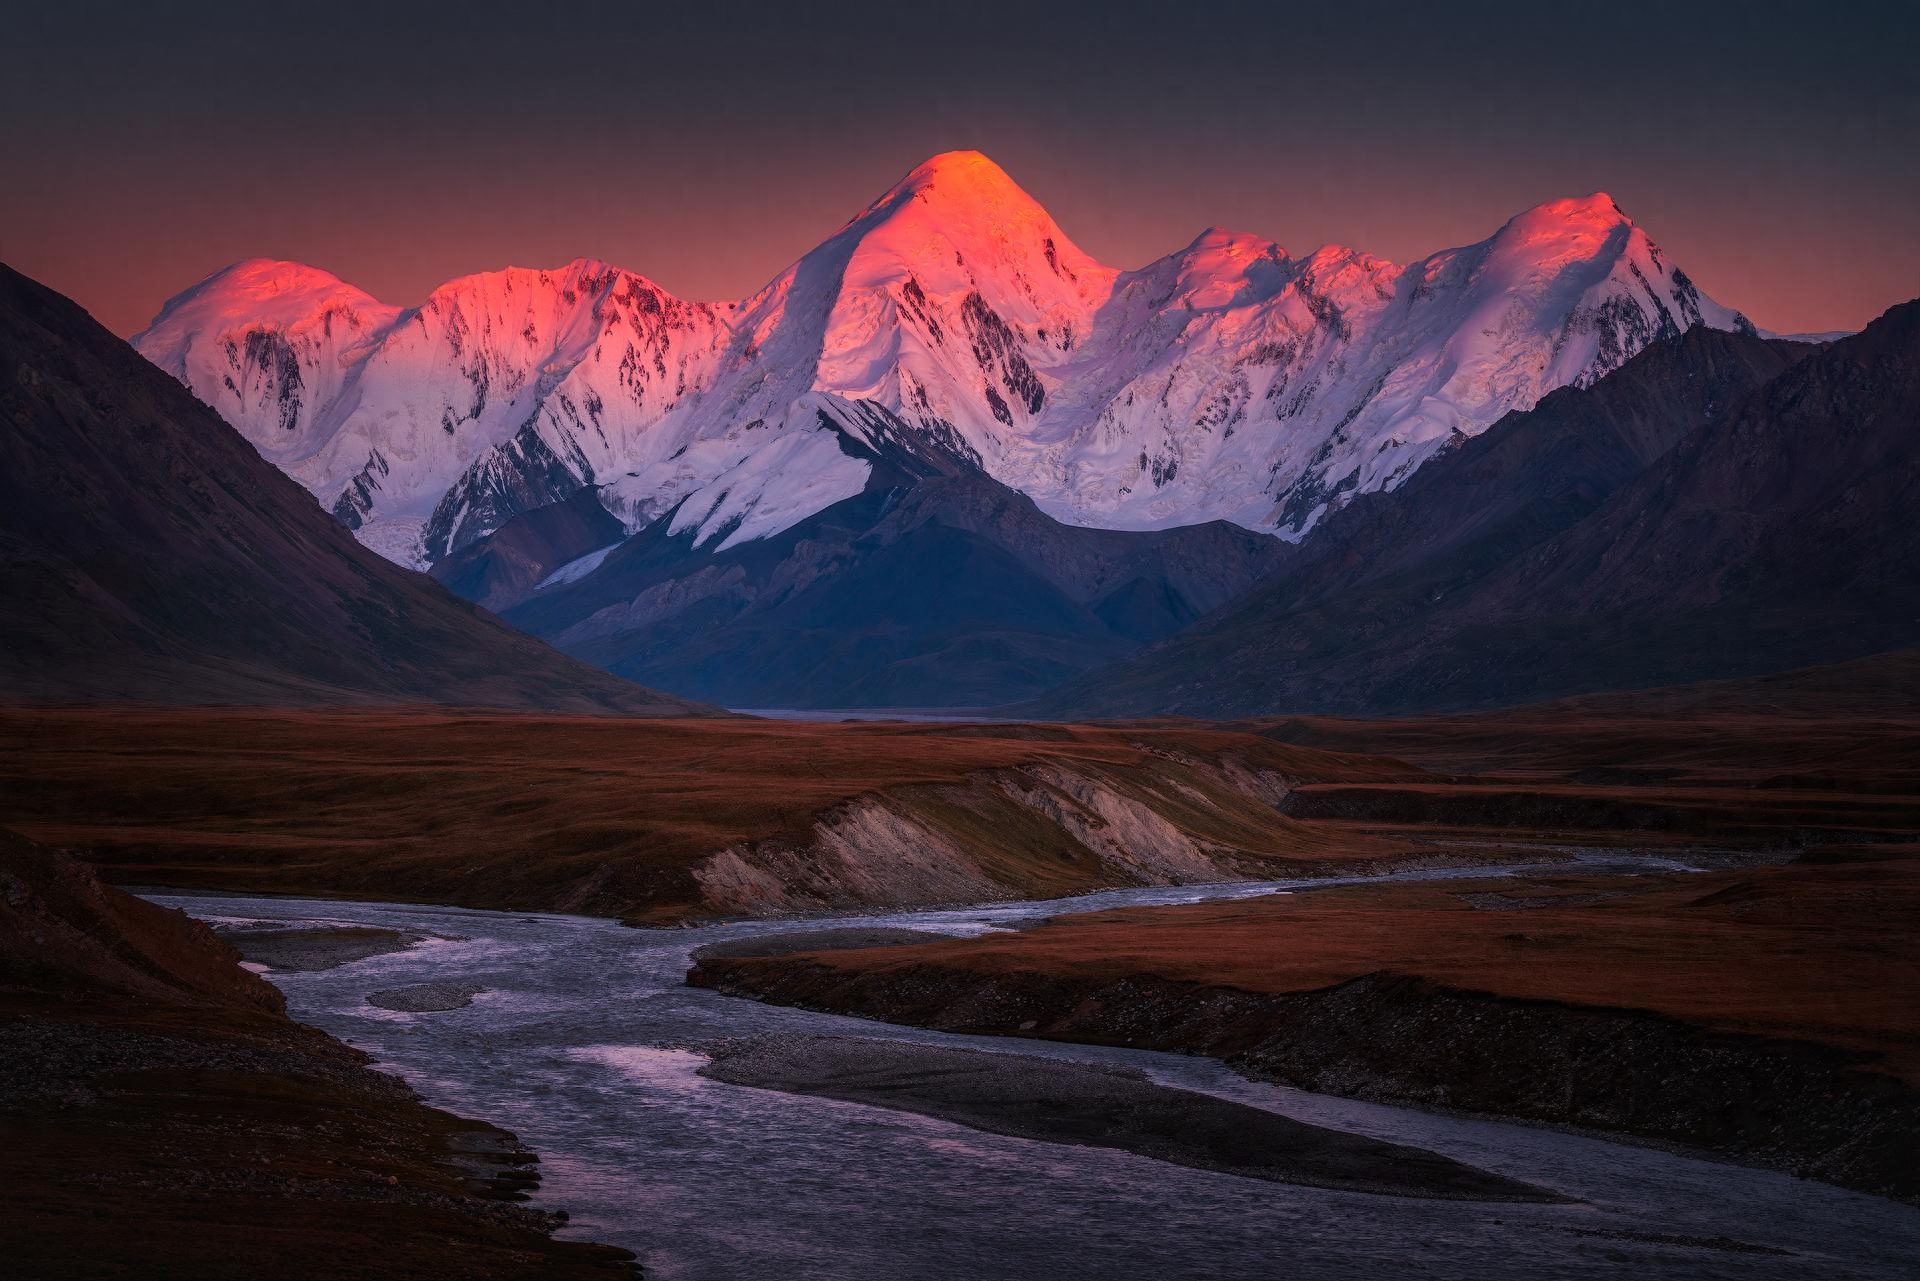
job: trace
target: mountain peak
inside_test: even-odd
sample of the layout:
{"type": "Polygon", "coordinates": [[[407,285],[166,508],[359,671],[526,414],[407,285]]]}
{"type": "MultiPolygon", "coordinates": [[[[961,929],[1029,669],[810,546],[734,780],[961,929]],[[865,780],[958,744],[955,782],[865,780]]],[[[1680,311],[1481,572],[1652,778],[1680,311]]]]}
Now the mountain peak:
{"type": "Polygon", "coordinates": [[[650,279],[596,258],[577,257],[560,266],[548,268],[514,266],[457,277],[435,288],[422,306],[428,310],[463,298],[481,300],[490,305],[531,305],[545,308],[563,305],[568,308],[591,303],[592,297],[617,284],[629,284],[663,297],[670,296],[650,279]]]}
{"type": "Polygon", "coordinates": [[[956,150],[936,154],[914,168],[898,186],[919,190],[938,184],[944,186],[963,185],[973,189],[996,188],[1018,188],[1009,175],[998,165],[983,153],[975,150],[956,150]]]}
{"type": "Polygon", "coordinates": [[[1287,257],[1285,249],[1277,243],[1257,234],[1238,231],[1219,225],[1213,225],[1206,228],[1190,242],[1182,253],[1186,256],[1221,254],[1231,258],[1276,256],[1287,257]]]}
{"type": "Polygon", "coordinates": [[[338,277],[323,269],[299,262],[262,257],[251,257],[233,263],[208,277],[197,288],[217,283],[228,288],[247,288],[264,297],[307,289],[339,286],[344,283],[338,277]]]}
{"type": "MultiPolygon", "coordinates": [[[[1555,199],[1534,206],[1510,218],[1491,238],[1475,248],[1491,282],[1504,282],[1505,287],[1518,287],[1521,278],[1552,279],[1562,270],[1581,263],[1603,273],[1613,265],[1631,257],[1659,256],[1645,232],[1635,225],[1605,191],[1596,191],[1585,196],[1555,199]]],[[[1448,257],[1453,250],[1427,261],[1436,262],[1448,257]]]]}
{"type": "Polygon", "coordinates": [[[1621,221],[1630,221],[1610,194],[1602,190],[1597,190],[1584,196],[1560,198],[1537,205],[1536,210],[1572,219],[1592,218],[1616,222],[1621,221]]]}
{"type": "Polygon", "coordinates": [[[156,319],[155,328],[172,313],[214,305],[253,320],[284,312],[291,321],[331,304],[345,304],[365,310],[381,310],[384,306],[370,295],[322,269],[294,261],[257,257],[231,263],[166,301],[156,319]]]}
{"type": "Polygon", "coordinates": [[[240,260],[212,274],[168,300],[147,329],[131,338],[150,359],[167,366],[170,353],[195,332],[220,333],[232,328],[288,330],[325,322],[326,317],[342,312],[353,313],[364,328],[377,329],[392,321],[400,312],[325,270],[297,262],[258,257],[240,260]]]}
{"type": "Polygon", "coordinates": [[[1201,232],[1184,249],[1141,270],[1140,276],[1151,276],[1171,270],[1174,294],[1192,309],[1205,310],[1245,306],[1263,301],[1278,291],[1298,270],[1283,246],[1264,237],[1212,225],[1201,232]]]}
{"type": "Polygon", "coordinates": [[[1492,243],[1506,249],[1563,247],[1569,256],[1591,257],[1610,237],[1630,235],[1637,228],[1608,193],[1597,191],[1582,197],[1561,198],[1541,203],[1511,218],[1493,238],[1492,243]]]}
{"type": "Polygon", "coordinates": [[[1045,210],[998,165],[979,151],[954,151],[937,154],[914,168],[852,223],[869,226],[906,219],[918,222],[929,213],[937,223],[988,227],[1043,223],[1058,234],[1045,210]]]}
{"type": "Polygon", "coordinates": [[[1104,297],[1116,272],[1086,255],[1066,235],[1044,207],[989,158],[977,151],[952,151],[936,155],[913,169],[823,250],[850,254],[844,283],[853,288],[913,278],[927,294],[960,296],[979,290],[996,306],[1006,303],[1028,324],[1047,324],[1054,310],[1084,311],[1104,297]]]}

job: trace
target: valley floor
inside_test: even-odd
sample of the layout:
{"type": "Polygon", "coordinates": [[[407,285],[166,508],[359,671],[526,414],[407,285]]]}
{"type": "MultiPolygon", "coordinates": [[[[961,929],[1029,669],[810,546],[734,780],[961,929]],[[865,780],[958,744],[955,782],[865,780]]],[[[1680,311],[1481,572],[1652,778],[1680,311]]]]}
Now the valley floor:
{"type": "Polygon", "coordinates": [[[1052,897],[1106,888],[1510,862],[1583,847],[1787,852],[1822,843],[1910,839],[1920,825],[1920,714],[1803,714],[1777,698],[1759,713],[1628,703],[1401,722],[1294,720],[1219,727],[1177,722],[1092,725],[686,721],[424,710],[193,709],[122,706],[0,708],[0,824],[83,855],[120,884],[415,901],[616,916],[635,924],[1052,897]]]}
{"type": "MultiPolygon", "coordinates": [[[[417,946],[326,969],[274,972],[296,1015],[376,1054],[439,1106],[503,1123],[542,1154],[540,1201],[571,1210],[569,1234],[634,1249],[651,1275],[801,1281],[900,1281],[900,1277],[1081,1281],[1196,1281],[1285,1275],[1344,1281],[1414,1274],[1536,1281],[1539,1277],[1905,1281],[1920,1241],[1920,1213],[1905,1204],[1770,1172],[1582,1134],[1306,1093],[1248,1079],[1211,1059],[1125,1047],[965,1036],[735,998],[684,983],[691,956],[756,954],[805,928],[790,921],[740,921],[688,928],[634,929],[590,917],[226,895],[155,895],[231,932],[353,927],[428,938],[417,946]],[[432,990],[474,994],[469,1005],[396,1015],[388,996],[432,990]]],[[[1041,915],[1207,901],[1284,890],[1312,898],[1316,881],[1139,889],[1050,902],[875,913],[833,922],[833,943],[1025,929],[1041,915]]],[[[1397,880],[1468,885],[1476,872],[1403,872],[1397,880]]],[[[1663,860],[1611,859],[1621,876],[1663,860]]]]}
{"type": "MultiPolygon", "coordinates": [[[[1639,694],[1482,716],[1387,722],[1292,719],[1225,726],[664,721],[416,710],[305,711],[94,706],[0,708],[0,824],[88,859],[113,881],[196,890],[584,913],[644,925],[874,913],[1148,887],[1452,868],[1445,882],[1355,885],[1295,894],[1099,912],[959,941],[847,936],[830,952],[792,941],[698,956],[693,981],[730,993],[937,1028],[1217,1056],[1250,1075],[1334,1094],[1600,1129],[1717,1153],[1905,1199],[1920,1197],[1909,1157],[1920,1144],[1920,939],[1920,719],[1908,708],[1855,707],[1822,689],[1813,698],[1639,694]],[[1547,864],[1524,878],[1473,870],[1547,864]],[[1634,865],[1602,874],[1592,861],[1617,855],[1634,865]]],[[[522,1251],[528,1267],[602,1268],[612,1256],[550,1250],[541,1223],[469,1193],[517,1181],[510,1137],[434,1112],[370,1075],[339,1045],[205,996],[148,1006],[63,997],[16,986],[13,1060],[34,1062],[35,1102],[8,1117],[30,1258],[46,1258],[96,1214],[128,1217],[128,1241],[194,1259],[182,1226],[236,1215],[326,1237],[363,1212],[428,1232],[422,1250],[522,1251]],[[447,1162],[470,1143],[487,1169],[477,1181],[447,1162]],[[199,1184],[169,1178],[186,1166],[212,1172],[199,1184]]],[[[483,981],[395,962],[396,984],[356,991],[352,1007],[461,1019],[483,981]]],[[[362,903],[366,937],[276,939],[281,982],[347,947],[376,971],[394,942],[362,903]]],[[[458,1106],[495,1116],[483,1090],[458,1106]]]]}
{"type": "Polygon", "coordinates": [[[1425,772],[1397,761],[1288,745],[1259,735],[1192,726],[832,724],[706,719],[681,721],[422,710],[263,710],[85,707],[0,709],[0,818],[30,837],[81,851],[119,883],[583,912],[645,923],[1068,895],[1113,886],[1256,879],[1314,867],[1364,868],[1435,855],[1414,840],[1292,820],[1281,806],[1298,780],[1419,781],[1425,772]]]}
{"type": "Polygon", "coordinates": [[[1920,859],[1909,846],[1825,850],[1805,863],[1688,874],[1581,874],[1336,887],[1286,896],[1062,917],[1026,931],[878,948],[700,959],[690,981],[738,995],[951,1031],[1046,1038],[1213,1055],[1254,1076],[1317,1091],[1603,1129],[1705,1149],[1884,1194],[1920,1199],[1912,1156],[1920,1147],[1920,945],[1910,925],[1920,914],[1920,859]]]}

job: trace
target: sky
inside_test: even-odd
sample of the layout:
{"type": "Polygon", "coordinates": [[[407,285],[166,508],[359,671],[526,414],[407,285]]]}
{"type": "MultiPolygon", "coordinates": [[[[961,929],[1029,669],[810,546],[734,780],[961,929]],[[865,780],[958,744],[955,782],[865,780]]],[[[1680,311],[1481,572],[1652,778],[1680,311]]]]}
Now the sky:
{"type": "Polygon", "coordinates": [[[1085,251],[1121,268],[1144,265],[1214,224],[1271,237],[1297,253],[1340,242],[1402,262],[1489,236],[1512,214],[1547,199],[1605,189],[1712,296],[1780,332],[1851,329],[1920,292],[1920,19],[1896,4],[1389,3],[1084,5],[751,3],[359,5],[0,3],[0,259],[75,298],[119,334],[137,331],[170,295],[245,256],[288,257],[327,269],[393,304],[412,305],[443,280],[478,271],[600,257],[694,300],[744,297],[845,222],[923,158],[952,149],[984,150],[1041,202],[1085,251]]]}

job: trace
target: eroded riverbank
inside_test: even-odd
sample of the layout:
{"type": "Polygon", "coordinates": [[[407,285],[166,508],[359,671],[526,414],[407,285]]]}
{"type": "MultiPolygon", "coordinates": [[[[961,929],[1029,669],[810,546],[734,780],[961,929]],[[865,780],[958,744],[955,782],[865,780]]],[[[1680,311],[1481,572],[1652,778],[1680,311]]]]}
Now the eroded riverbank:
{"type": "MultiPolygon", "coordinates": [[[[295,1013],[371,1051],[435,1102],[500,1122],[542,1153],[545,1181],[538,1202],[571,1209],[574,1235],[635,1248],[654,1277],[890,1281],[903,1277],[1191,1280],[1220,1277],[1380,1278],[1422,1267],[1484,1277],[1896,1278],[1920,1252],[1920,1216],[1908,1207],[1781,1175],[1566,1134],[1316,1095],[1247,1080],[1217,1062],[1114,1047],[1002,1041],[889,1026],[728,998],[682,984],[693,949],[795,930],[793,922],[755,922],[671,931],[624,929],[606,921],[372,904],[169,897],[201,916],[336,920],[445,937],[327,971],[275,974],[295,1013]],[[727,1038],[779,1033],[886,1039],[1139,1070],[1152,1081],[1384,1142],[1410,1146],[1569,1198],[1553,1204],[1521,1205],[1392,1197],[1280,1184],[1176,1165],[1138,1154],[995,1134],[897,1110],[731,1085],[701,1076],[705,1047],[727,1038]],[[369,993],[427,981],[485,987],[466,1008],[410,1015],[368,1005],[369,993]]],[[[1047,914],[1286,888],[1242,886],[1117,892],[1083,900],[878,915],[831,922],[834,926],[977,934],[1047,914]]]]}
{"type": "Polygon", "coordinates": [[[1813,862],[1686,875],[1602,876],[1569,873],[1444,884],[1360,883],[1299,896],[1065,917],[1017,934],[846,951],[789,939],[789,955],[700,955],[688,981],[735,995],[948,1031],[1131,1046],[1215,1057],[1254,1077],[1319,1091],[1610,1131],[1700,1149],[1910,1201],[1920,1197],[1914,1154],[1920,1151],[1920,1007],[1905,977],[1920,960],[1905,923],[1920,906],[1920,870],[1911,858],[1886,847],[1831,853],[1813,862]]]}

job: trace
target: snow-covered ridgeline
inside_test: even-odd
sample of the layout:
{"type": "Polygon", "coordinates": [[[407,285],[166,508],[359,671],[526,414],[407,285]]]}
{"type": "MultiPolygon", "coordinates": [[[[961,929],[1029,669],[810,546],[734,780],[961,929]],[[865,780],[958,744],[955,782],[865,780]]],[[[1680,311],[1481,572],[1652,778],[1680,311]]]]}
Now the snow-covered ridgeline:
{"type": "Polygon", "coordinates": [[[1095,263],[987,157],[966,151],[934,157],[753,297],[740,303],[684,303],[638,275],[585,259],[548,271],[513,269],[450,281],[414,309],[390,308],[316,268],[257,259],[236,264],[171,300],[134,345],[209,403],[384,554],[420,564],[485,535],[516,512],[560,500],[589,482],[632,529],[665,515],[714,548],[768,535],[861,490],[869,474],[864,425],[884,418],[981,467],[1068,523],[1117,528],[1160,528],[1222,518],[1297,539],[1347,496],[1394,485],[1435,452],[1562,385],[1591,383],[1654,339],[1699,324],[1746,328],[1745,318],[1707,298],[1604,194],[1543,204],[1516,217],[1487,241],[1402,266],[1336,246],[1297,259],[1271,241],[1212,228],[1181,251],[1128,273],[1095,263]]]}

